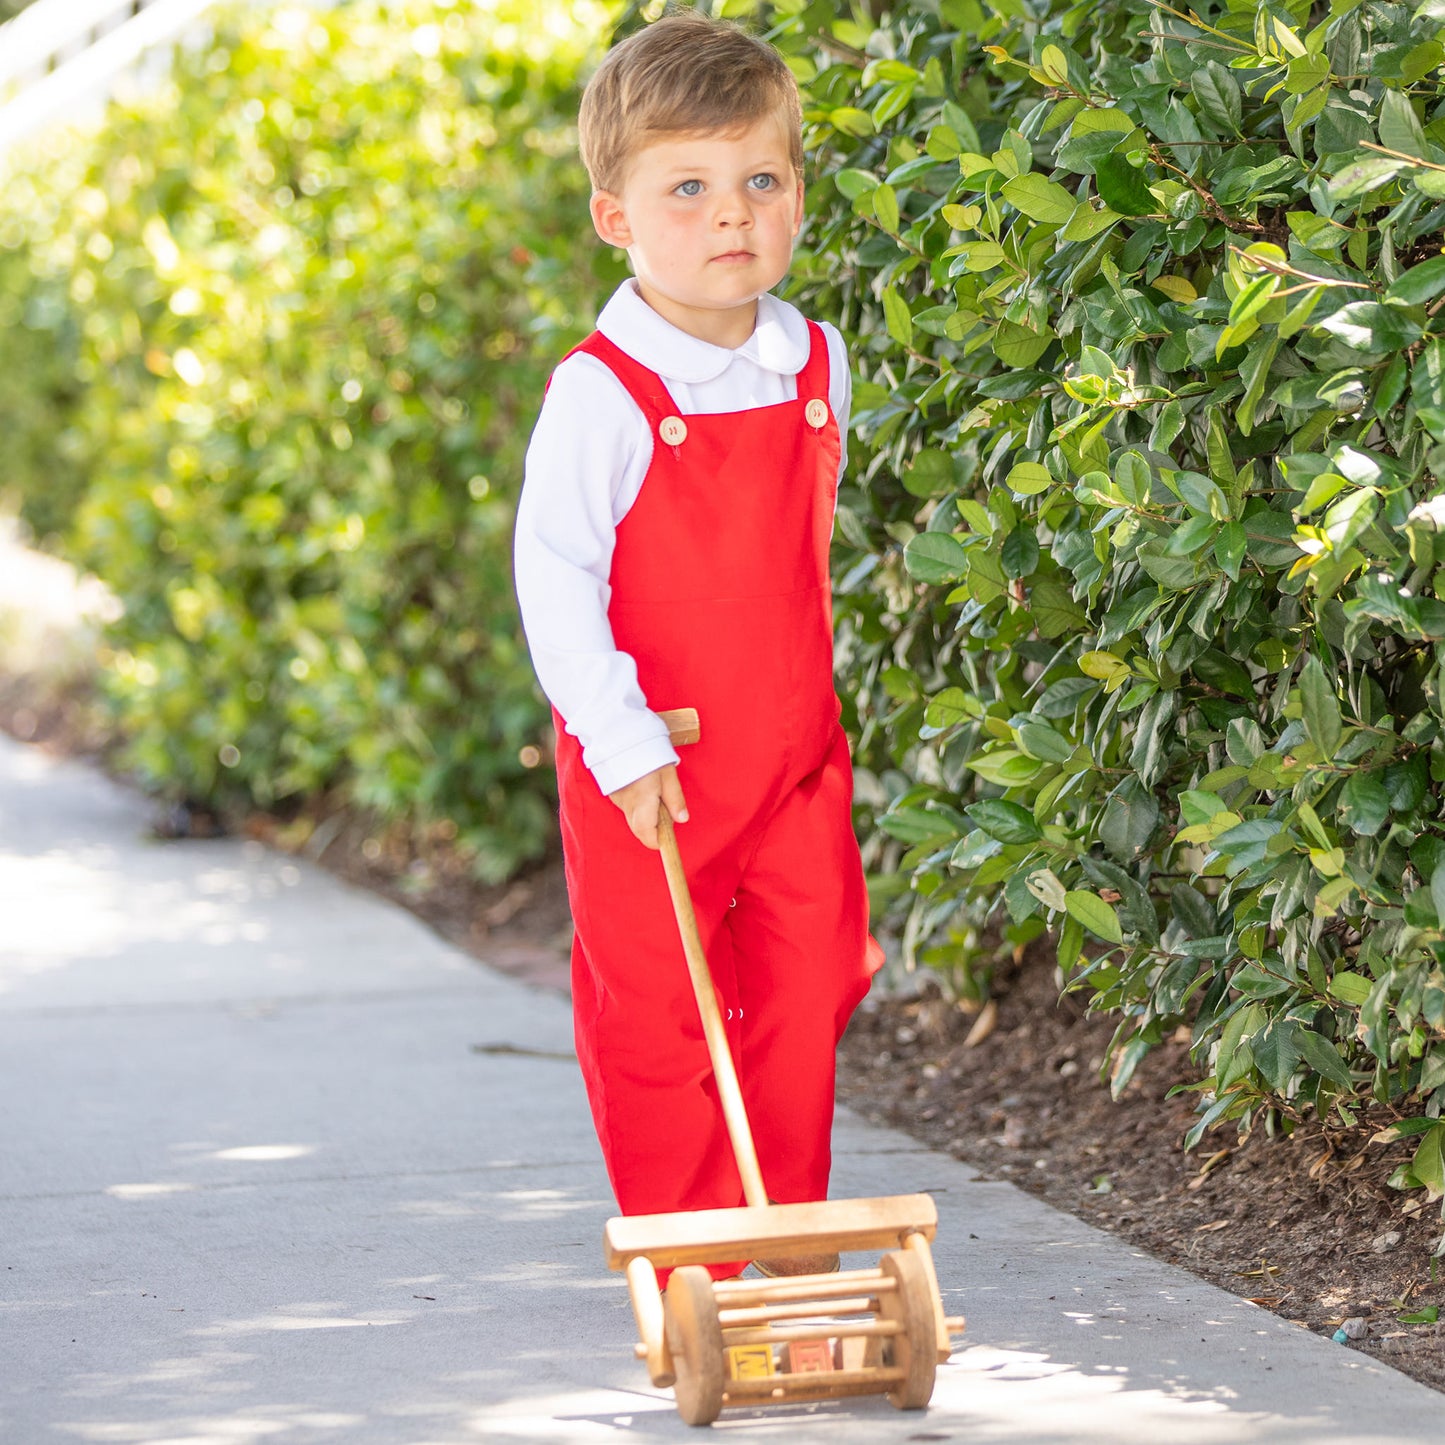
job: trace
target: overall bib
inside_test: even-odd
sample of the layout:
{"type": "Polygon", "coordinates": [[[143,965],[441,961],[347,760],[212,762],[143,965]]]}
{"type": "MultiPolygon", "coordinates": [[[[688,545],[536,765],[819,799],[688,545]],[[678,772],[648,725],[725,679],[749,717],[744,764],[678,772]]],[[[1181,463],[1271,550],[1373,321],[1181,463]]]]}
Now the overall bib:
{"type": "MultiPolygon", "coordinates": [[[[691,819],[676,830],[704,945],[728,1029],[766,1187],[776,1203],[827,1198],[837,1042],[882,958],[868,934],[865,882],[851,820],[852,768],[833,683],[829,551],[841,438],[828,403],[828,352],[822,329],[810,322],[811,349],[793,401],[737,413],[680,415],[662,380],[597,332],[578,347],[611,368],[646,418],[653,434],[653,457],[638,498],[616,531],[609,616],[617,647],[635,660],[643,693],[654,712],[691,706],[701,714],[701,742],[680,749],[679,775],[691,819]]],[[[634,839],[622,812],[601,793],[559,720],[557,757],[566,876],[575,925],[572,983],[577,1052],[611,1182],[624,1215],[737,1206],[743,1199],[658,854],[634,839]]]]}

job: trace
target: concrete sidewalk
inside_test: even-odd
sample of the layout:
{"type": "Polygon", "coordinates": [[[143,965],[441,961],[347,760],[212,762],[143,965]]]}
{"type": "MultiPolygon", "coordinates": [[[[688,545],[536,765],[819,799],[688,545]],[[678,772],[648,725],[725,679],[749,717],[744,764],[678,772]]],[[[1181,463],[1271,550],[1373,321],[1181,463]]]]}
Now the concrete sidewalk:
{"type": "MultiPolygon", "coordinates": [[[[148,805],[94,773],[0,738],[0,1439],[8,1445],[127,1441],[153,1445],[445,1445],[697,1439],[632,1357],[634,1330],[624,1285],[601,1265],[601,1228],[612,1207],[574,1064],[566,1004],[476,966],[401,911],[251,843],[147,841],[148,805]]],[[[735,1441],[889,1442],[1271,1442],[1420,1445],[1441,1440],[1442,1397],[1360,1355],[1296,1328],[905,1138],[840,1116],[835,1195],[932,1190],[942,1216],[936,1255],[948,1311],[968,1314],[968,1332],[923,1415],[868,1399],[725,1416],[716,1428],[735,1441]]]]}

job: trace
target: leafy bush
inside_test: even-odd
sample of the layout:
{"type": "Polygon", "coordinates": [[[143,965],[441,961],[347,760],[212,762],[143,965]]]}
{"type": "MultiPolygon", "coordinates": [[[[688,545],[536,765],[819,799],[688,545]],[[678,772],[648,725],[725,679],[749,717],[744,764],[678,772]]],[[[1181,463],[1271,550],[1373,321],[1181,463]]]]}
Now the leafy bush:
{"type": "Polygon", "coordinates": [[[970,937],[989,913],[1015,945],[1048,931],[1068,983],[1120,1018],[1111,1065],[1116,1091],[1160,1037],[1187,1022],[1204,1074],[1198,1134],[1221,1118],[1289,1126],[1307,1108],[1349,1124],[1370,1099],[1389,1105],[1420,1145],[1395,1182],[1445,1193],[1445,826],[1440,645],[1445,642],[1445,317],[1444,5],[1210,3],[1189,14],[1142,0],[1095,6],[1051,0],[901,0],[880,24],[786,2],[772,16],[809,89],[811,246],[796,270],[803,303],[846,320],[856,355],[859,483],[840,508],[839,655],[868,788],[884,803],[872,855],[897,878],[912,956],[968,974],[970,937]]]}
{"type": "Polygon", "coordinates": [[[523,650],[509,576],[511,520],[524,446],[548,367],[589,322],[616,263],[577,243],[587,195],[571,132],[577,71],[604,12],[503,0],[482,6],[411,0],[229,18],[206,48],[178,56],[174,82],[153,100],[112,111],[97,138],[52,142],[6,182],[0,226],[0,355],[17,386],[5,418],[18,442],[6,481],[19,488],[28,517],[116,590],[126,614],[109,634],[108,687],[133,765],[163,789],[214,802],[274,807],[330,789],[385,816],[454,821],[485,878],[539,853],[552,834],[546,715],[523,650]]]}

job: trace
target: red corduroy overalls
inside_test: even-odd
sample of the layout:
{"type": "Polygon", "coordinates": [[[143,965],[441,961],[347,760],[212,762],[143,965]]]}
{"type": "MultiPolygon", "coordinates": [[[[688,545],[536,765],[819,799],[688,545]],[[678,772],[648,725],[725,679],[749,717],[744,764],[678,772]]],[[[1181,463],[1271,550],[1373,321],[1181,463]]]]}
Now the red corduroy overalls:
{"type": "MultiPolygon", "coordinates": [[[[829,551],[841,439],[828,399],[828,352],[822,328],[810,323],[811,349],[793,401],[737,413],[680,415],[662,380],[597,333],[578,347],[612,369],[653,430],[653,457],[638,498],[616,531],[609,616],[617,647],[634,657],[643,694],[654,711],[692,707],[700,712],[701,742],[682,748],[679,774],[691,819],[677,830],[703,942],[729,1030],[766,1188],[777,1203],[827,1198],[837,1042],[882,956],[868,934],[864,876],[851,821],[852,767],[833,683],[829,551]]],[[[567,884],[576,927],[572,973],[577,1051],[612,1185],[624,1215],[741,1205],[741,1185],[725,1128],[658,854],[643,846],[582,764],[580,744],[559,725],[558,768],[567,884]]]]}

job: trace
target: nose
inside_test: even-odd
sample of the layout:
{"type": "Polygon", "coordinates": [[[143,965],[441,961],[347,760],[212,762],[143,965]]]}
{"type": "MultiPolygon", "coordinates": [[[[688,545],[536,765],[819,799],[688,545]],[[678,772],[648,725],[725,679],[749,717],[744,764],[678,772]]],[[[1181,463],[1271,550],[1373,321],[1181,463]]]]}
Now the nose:
{"type": "Polygon", "coordinates": [[[752,224],[752,209],[747,196],[742,189],[729,189],[721,192],[714,214],[714,224],[719,227],[736,227],[749,228],[752,224]]]}

